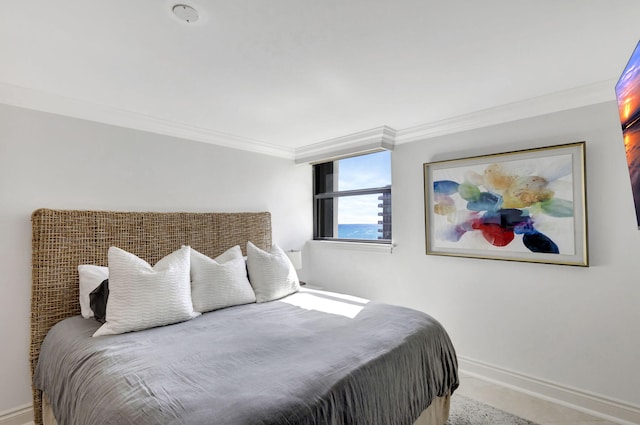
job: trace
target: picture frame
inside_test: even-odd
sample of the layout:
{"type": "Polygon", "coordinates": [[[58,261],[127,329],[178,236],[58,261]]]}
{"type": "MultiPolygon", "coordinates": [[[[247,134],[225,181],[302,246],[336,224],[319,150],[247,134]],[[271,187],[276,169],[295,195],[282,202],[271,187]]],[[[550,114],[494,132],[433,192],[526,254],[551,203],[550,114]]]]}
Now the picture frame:
{"type": "Polygon", "coordinates": [[[573,143],[457,159],[423,163],[424,187],[426,254],[579,266],[588,266],[588,253],[585,157],[585,141],[573,143]]]}

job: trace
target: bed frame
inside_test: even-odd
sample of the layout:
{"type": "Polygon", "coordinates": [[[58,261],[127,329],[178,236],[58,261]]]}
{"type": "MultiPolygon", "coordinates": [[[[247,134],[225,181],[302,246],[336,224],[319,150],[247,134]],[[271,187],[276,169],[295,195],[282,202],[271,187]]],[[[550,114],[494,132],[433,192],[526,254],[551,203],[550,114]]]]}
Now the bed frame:
{"type": "MultiPolygon", "coordinates": [[[[58,322],[68,317],[80,314],[77,265],[90,264],[107,266],[107,251],[110,246],[115,246],[137,255],[151,264],[184,245],[188,245],[208,256],[214,258],[229,248],[239,244],[246,256],[246,242],[250,241],[263,250],[271,247],[271,217],[269,212],[245,213],[177,213],[86,211],[39,209],[32,213],[32,282],[30,362],[32,378],[37,364],[41,345],[49,329],[58,322]]],[[[35,425],[42,425],[42,393],[32,386],[35,425]]]]}

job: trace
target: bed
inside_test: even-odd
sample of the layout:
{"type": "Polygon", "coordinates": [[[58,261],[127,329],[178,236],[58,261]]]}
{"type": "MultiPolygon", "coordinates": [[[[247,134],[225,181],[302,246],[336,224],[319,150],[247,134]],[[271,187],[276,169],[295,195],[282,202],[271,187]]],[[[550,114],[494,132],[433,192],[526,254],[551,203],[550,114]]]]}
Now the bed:
{"type": "Polygon", "coordinates": [[[176,213],[81,211],[41,209],[32,214],[33,242],[33,267],[30,356],[33,385],[34,420],[37,425],[156,423],[219,424],[389,424],[443,425],[448,416],[450,396],[458,386],[457,363],[453,347],[442,325],[424,313],[344,295],[304,288],[279,300],[222,308],[176,324],[105,337],[92,338],[100,323],[79,316],[78,264],[107,265],[107,251],[115,245],[153,264],[185,244],[212,258],[237,245],[245,252],[248,241],[264,251],[272,246],[270,213],[176,213]]]}

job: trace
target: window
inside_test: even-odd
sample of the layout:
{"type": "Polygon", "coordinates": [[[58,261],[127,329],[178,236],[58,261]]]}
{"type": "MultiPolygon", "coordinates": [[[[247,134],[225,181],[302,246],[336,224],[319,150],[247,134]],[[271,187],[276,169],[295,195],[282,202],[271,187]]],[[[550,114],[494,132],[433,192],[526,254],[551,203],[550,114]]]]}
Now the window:
{"type": "Polygon", "coordinates": [[[314,239],[323,239],[368,242],[391,243],[391,151],[383,151],[375,153],[357,156],[314,165],[314,239]]]}

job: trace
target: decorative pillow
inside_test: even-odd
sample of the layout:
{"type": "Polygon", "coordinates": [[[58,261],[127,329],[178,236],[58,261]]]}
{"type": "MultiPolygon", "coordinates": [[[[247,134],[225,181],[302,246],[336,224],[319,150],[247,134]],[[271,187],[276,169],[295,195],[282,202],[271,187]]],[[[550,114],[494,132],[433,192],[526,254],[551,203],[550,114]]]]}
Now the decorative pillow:
{"type": "Polygon", "coordinates": [[[194,310],[200,313],[237,305],[252,303],[256,301],[255,295],[247,276],[246,264],[240,246],[234,246],[219,256],[213,259],[191,248],[191,294],[194,310]]]}
{"type": "Polygon", "coordinates": [[[250,282],[254,290],[256,297],[256,301],[259,303],[278,299],[298,291],[300,287],[298,276],[292,263],[284,251],[276,245],[273,245],[269,253],[248,242],[247,247],[247,264],[250,282]]]}
{"type": "Polygon", "coordinates": [[[89,294],[90,302],[90,307],[94,314],[94,318],[101,323],[105,323],[106,317],[106,307],[108,299],[109,293],[109,286],[108,284],[109,280],[105,279],[102,283],[89,294]]]}
{"type": "Polygon", "coordinates": [[[90,307],[90,298],[89,294],[100,285],[103,281],[109,277],[109,271],[108,267],[92,265],[78,265],[79,279],[79,299],[81,310],[81,315],[85,318],[90,318],[94,316],[94,314],[90,307]]]}
{"type": "Polygon", "coordinates": [[[175,323],[191,319],[200,314],[194,312],[191,300],[190,277],[190,248],[185,246],[163,258],[153,267],[145,261],[134,255],[116,247],[110,247],[108,252],[109,274],[109,297],[106,309],[106,322],[92,336],[98,336],[122,333],[175,323]]]}

